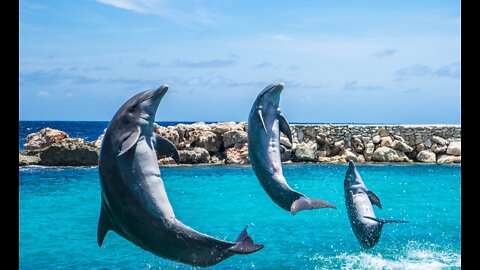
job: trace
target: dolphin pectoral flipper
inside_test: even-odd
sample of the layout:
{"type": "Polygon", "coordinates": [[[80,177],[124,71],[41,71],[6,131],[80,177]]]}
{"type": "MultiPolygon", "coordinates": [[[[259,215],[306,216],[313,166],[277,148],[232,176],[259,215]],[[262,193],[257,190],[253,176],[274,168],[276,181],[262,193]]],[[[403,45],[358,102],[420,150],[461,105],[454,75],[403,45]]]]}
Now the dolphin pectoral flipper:
{"type": "Polygon", "coordinates": [[[263,248],[265,246],[263,245],[255,244],[252,239],[248,234],[246,230],[248,226],[246,226],[242,232],[239,235],[236,240],[236,244],[228,249],[230,251],[236,254],[247,254],[255,252],[263,248]]]}
{"type": "Polygon", "coordinates": [[[377,205],[381,210],[382,208],[382,204],[381,206],[380,200],[377,195],[373,192],[371,191],[367,191],[366,193],[368,196],[372,204],[377,205]]]}
{"type": "Polygon", "coordinates": [[[120,151],[117,156],[121,156],[136,144],[140,137],[141,130],[138,128],[129,134],[129,135],[126,139],[122,144],[120,150],[120,151]]]}
{"type": "Polygon", "coordinates": [[[387,220],[383,218],[377,218],[366,216],[362,216],[365,218],[369,219],[382,223],[409,223],[409,221],[403,220],[387,220]]]}
{"type": "Polygon", "coordinates": [[[178,165],[179,162],[179,154],[177,149],[175,145],[170,141],[163,137],[158,134],[155,134],[154,145],[155,149],[159,155],[163,155],[168,156],[173,158],[178,165]]]}
{"type": "Polygon", "coordinates": [[[293,143],[292,138],[291,130],[287,120],[285,116],[281,113],[279,113],[278,117],[279,123],[279,127],[280,131],[286,135],[290,142],[291,143],[293,143]]]}
{"type": "Polygon", "coordinates": [[[336,206],[324,200],[318,199],[311,199],[303,196],[296,200],[292,203],[290,212],[294,215],[298,212],[302,210],[309,210],[323,208],[335,208],[336,210],[336,206]]]}
{"type": "Polygon", "coordinates": [[[112,227],[104,208],[102,204],[100,214],[97,231],[97,242],[99,246],[103,246],[102,245],[104,238],[108,231],[112,229],[112,227]]]}

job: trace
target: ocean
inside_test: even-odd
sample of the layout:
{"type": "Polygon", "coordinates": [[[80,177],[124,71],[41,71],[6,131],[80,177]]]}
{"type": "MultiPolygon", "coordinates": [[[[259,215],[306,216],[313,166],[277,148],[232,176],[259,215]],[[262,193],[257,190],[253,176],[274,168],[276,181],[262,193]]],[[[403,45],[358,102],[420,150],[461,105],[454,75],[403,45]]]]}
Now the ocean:
{"type": "MultiPolygon", "coordinates": [[[[360,246],[351,229],[346,211],[342,184],[348,164],[284,164],[284,173],[291,187],[313,198],[321,198],[336,205],[338,209],[324,209],[300,212],[295,216],[275,205],[261,187],[250,166],[195,166],[161,167],[161,172],[169,198],[178,219],[194,229],[218,238],[233,241],[245,226],[255,242],[266,246],[261,250],[250,255],[236,255],[209,268],[216,269],[461,269],[461,167],[457,165],[426,165],[420,164],[392,165],[369,165],[357,164],[357,168],[368,188],[378,194],[384,209],[374,208],[377,217],[409,220],[408,224],[385,224],[379,243],[373,248],[366,250],[360,246]]],[[[19,167],[19,259],[20,269],[200,269],[158,257],[138,247],[111,231],[107,235],[101,248],[97,246],[96,235],[100,204],[100,186],[97,167],[31,167],[19,167]]],[[[86,122],[65,128],[68,124],[49,127],[63,129],[73,137],[90,137],[89,141],[97,138],[109,122],[86,122]]],[[[35,127],[20,123],[20,134],[46,127],[36,122],[35,127]]],[[[27,135],[19,135],[19,149],[22,137],[27,135]]]]}

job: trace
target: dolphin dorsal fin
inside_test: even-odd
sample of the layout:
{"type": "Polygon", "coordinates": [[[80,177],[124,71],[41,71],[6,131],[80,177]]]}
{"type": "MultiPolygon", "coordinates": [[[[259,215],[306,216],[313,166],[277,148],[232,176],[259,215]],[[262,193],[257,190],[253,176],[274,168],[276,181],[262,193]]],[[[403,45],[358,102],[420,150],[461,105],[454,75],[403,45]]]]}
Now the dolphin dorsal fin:
{"type": "Polygon", "coordinates": [[[138,127],[132,132],[131,132],[129,136],[123,142],[121,146],[119,154],[116,156],[120,156],[122,155],[130,149],[130,148],[136,144],[140,136],[140,128],[138,127]]]}
{"type": "Polygon", "coordinates": [[[372,191],[368,191],[370,190],[366,191],[366,193],[368,196],[372,204],[377,205],[381,210],[382,208],[382,204],[381,206],[380,200],[376,194],[372,191]]]}
{"type": "Polygon", "coordinates": [[[262,110],[260,109],[256,112],[258,112],[259,117],[264,129],[266,135],[267,134],[268,134],[267,132],[266,125],[265,125],[262,113],[262,110]]]}
{"type": "Polygon", "coordinates": [[[109,230],[113,229],[113,228],[105,210],[102,203],[100,214],[97,231],[97,241],[99,246],[103,246],[102,245],[104,238],[109,230]]]}
{"type": "Polygon", "coordinates": [[[285,116],[280,112],[278,115],[279,125],[280,131],[286,135],[289,140],[291,144],[293,144],[291,130],[288,122],[285,116]]]}
{"type": "Polygon", "coordinates": [[[155,139],[154,142],[155,149],[159,155],[163,155],[168,156],[173,158],[178,165],[179,161],[179,154],[177,149],[175,145],[170,141],[160,135],[155,133],[154,136],[155,139]]]}

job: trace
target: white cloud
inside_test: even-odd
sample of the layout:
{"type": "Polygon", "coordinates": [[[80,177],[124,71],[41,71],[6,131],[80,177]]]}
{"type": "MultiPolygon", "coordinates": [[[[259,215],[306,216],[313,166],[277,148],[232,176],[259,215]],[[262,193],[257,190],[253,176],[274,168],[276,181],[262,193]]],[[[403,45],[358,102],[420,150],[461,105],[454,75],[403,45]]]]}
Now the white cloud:
{"type": "Polygon", "coordinates": [[[279,41],[293,41],[293,38],[292,38],[287,35],[281,34],[277,34],[272,37],[272,39],[279,41]]]}
{"type": "Polygon", "coordinates": [[[210,25],[215,23],[214,16],[211,12],[203,7],[192,4],[188,4],[188,5],[181,3],[182,1],[147,0],[96,0],[100,3],[140,13],[148,13],[153,14],[174,22],[191,26],[200,24],[201,25],[210,25]],[[177,7],[173,6],[177,4],[177,7]]]}
{"type": "Polygon", "coordinates": [[[46,91],[39,91],[36,93],[40,96],[45,97],[50,96],[50,93],[46,91]]]}

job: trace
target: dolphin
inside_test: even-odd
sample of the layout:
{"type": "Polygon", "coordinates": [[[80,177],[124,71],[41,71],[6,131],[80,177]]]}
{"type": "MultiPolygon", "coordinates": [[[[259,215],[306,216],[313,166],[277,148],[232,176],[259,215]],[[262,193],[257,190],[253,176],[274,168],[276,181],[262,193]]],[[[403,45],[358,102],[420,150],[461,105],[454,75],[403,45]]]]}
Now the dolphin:
{"type": "Polygon", "coordinates": [[[101,207],[97,233],[98,246],[101,246],[107,232],[112,229],[119,235],[138,246],[160,257],[190,265],[205,267],[216,264],[236,254],[247,254],[260,250],[263,246],[254,243],[245,228],[240,234],[235,242],[223,241],[201,233],[185,225],[176,218],[164,187],[157,161],[157,154],[171,156],[178,164],[179,156],[176,147],[169,141],[153,132],[153,125],[157,108],[168,89],[168,85],[164,85],[155,90],[144,91],[137,94],[124,103],[114,116],[107,127],[101,147],[99,159],[99,174],[101,186],[101,207]]]}
{"type": "Polygon", "coordinates": [[[279,107],[280,95],[285,86],[283,83],[269,85],[263,89],[257,97],[253,105],[249,114],[247,131],[248,135],[248,149],[250,161],[253,169],[260,183],[266,192],[277,205],[294,215],[301,210],[308,210],[322,208],[337,208],[325,200],[308,198],[304,195],[292,189],[287,183],[282,170],[280,150],[280,131],[284,133],[292,144],[292,134],[287,119],[282,113],[279,107]]]}
{"type": "Polygon", "coordinates": [[[374,247],[379,240],[381,234],[382,228],[385,223],[408,223],[408,221],[402,220],[388,220],[381,218],[376,218],[372,204],[377,205],[381,210],[382,206],[378,197],[375,193],[367,189],[355,166],[353,161],[350,160],[344,181],[344,190],[346,206],[350,224],[354,233],[362,247],[367,249],[374,247]]]}

